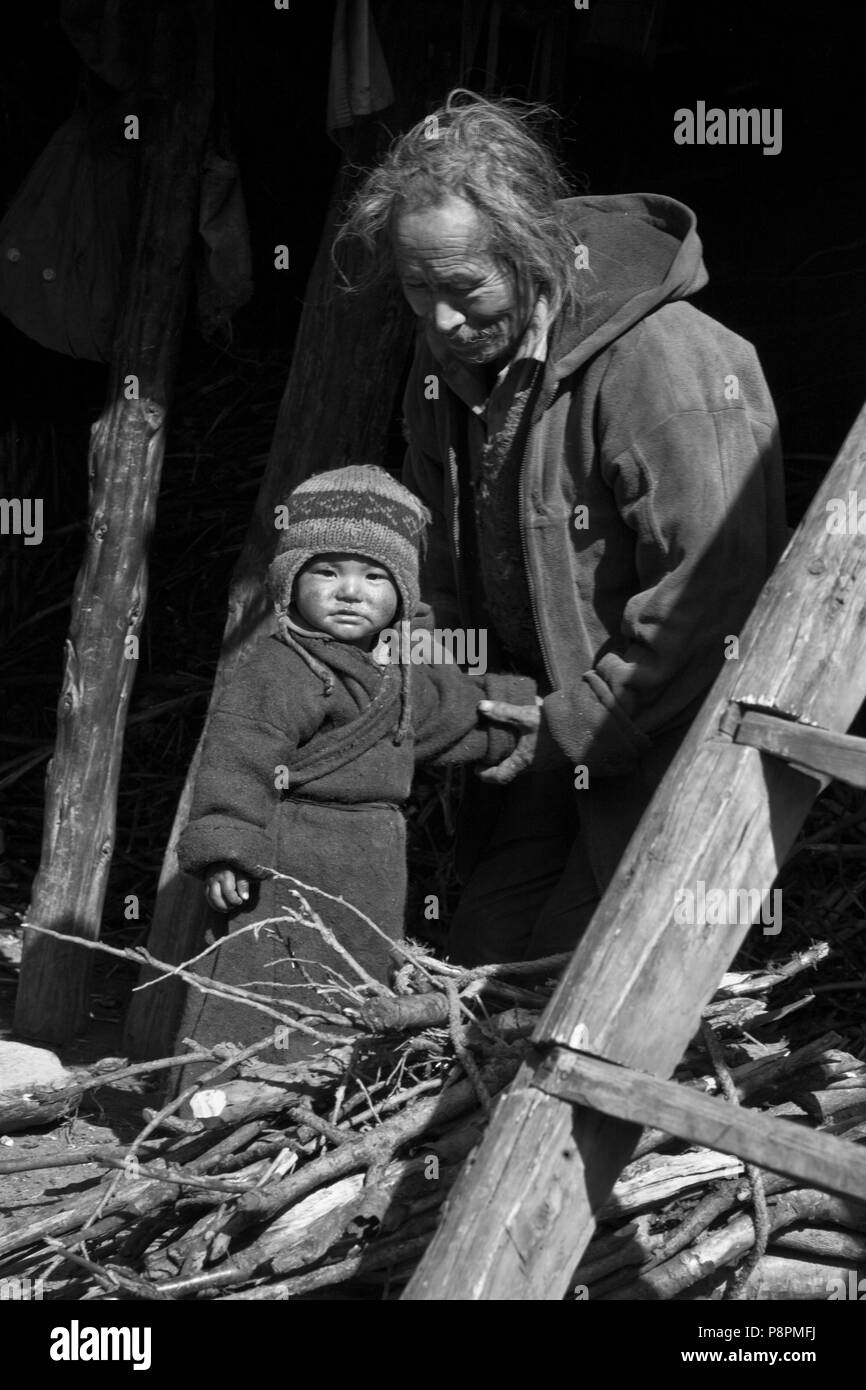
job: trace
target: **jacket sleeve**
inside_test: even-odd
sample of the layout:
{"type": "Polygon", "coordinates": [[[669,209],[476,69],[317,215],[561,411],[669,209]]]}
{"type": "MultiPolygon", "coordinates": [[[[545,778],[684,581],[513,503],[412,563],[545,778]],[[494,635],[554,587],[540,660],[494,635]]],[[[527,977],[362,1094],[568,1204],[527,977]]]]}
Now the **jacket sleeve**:
{"type": "Polygon", "coordinates": [[[272,866],[272,845],[269,827],[280,799],[277,770],[288,766],[297,744],[315,731],[315,716],[307,701],[286,699],[285,663],[280,652],[270,653],[265,645],[263,651],[255,652],[231,681],[221,701],[209,720],[194,789],[189,821],[178,842],[177,853],[182,870],[202,876],[211,864],[226,863],[254,878],[264,878],[262,870],[272,866]]]}
{"type": "Polygon", "coordinates": [[[424,625],[453,628],[459,625],[459,604],[449,541],[449,528],[452,523],[446,512],[448,491],[448,481],[440,455],[432,401],[425,399],[425,380],[436,373],[436,365],[420,336],[403,399],[404,430],[407,440],[402,481],[431,511],[432,523],[427,532],[426,547],[420,566],[420,589],[424,607],[414,620],[424,625]]]}
{"type": "Polygon", "coordinates": [[[495,766],[515,750],[518,735],[514,729],[488,722],[477,707],[480,700],[497,700],[519,705],[535,705],[535,684],[530,678],[512,675],[469,676],[453,664],[416,666],[412,668],[412,691],[416,763],[432,762],[437,765],[454,765],[477,762],[495,766]]]}
{"type": "Polygon", "coordinates": [[[542,766],[558,753],[605,776],[628,770],[655,736],[684,722],[694,714],[723,663],[726,640],[738,634],[785,543],[781,460],[774,407],[752,346],[716,324],[717,333],[703,335],[717,357],[714,371],[702,362],[703,374],[660,350],[631,353],[609,373],[600,396],[602,428],[629,401],[648,401],[641,419],[631,412],[632,434],[622,448],[622,435],[611,425],[601,452],[601,470],[624,524],[634,533],[636,584],[622,614],[620,639],[571,690],[557,690],[545,700],[537,761],[542,766]],[[672,392],[667,379],[677,368],[686,406],[659,418],[658,399],[672,392]],[[729,402],[723,392],[733,372],[737,395],[729,402]]]}

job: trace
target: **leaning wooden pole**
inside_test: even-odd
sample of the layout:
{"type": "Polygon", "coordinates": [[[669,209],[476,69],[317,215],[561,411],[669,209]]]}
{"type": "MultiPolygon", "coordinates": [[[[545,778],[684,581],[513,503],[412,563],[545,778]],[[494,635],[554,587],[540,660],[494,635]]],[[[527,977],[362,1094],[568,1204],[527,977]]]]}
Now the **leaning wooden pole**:
{"type": "Polygon", "coordinates": [[[403,1297],[410,1300],[561,1300],[574,1270],[593,1232],[594,1214],[606,1200],[640,1133],[639,1126],[574,1105],[554,1094],[556,1061],[583,1051],[661,1078],[669,1077],[699,1025],[700,1016],[749,927],[704,921],[681,922],[701,891],[754,889],[767,893],[822,783],[748,744],[755,736],[742,714],[754,708],[814,730],[844,732],[866,697],[866,536],[850,527],[836,535],[827,520],[861,490],[866,476],[866,413],[864,409],[781,562],[767,584],[741,636],[740,659],[726,664],[644,817],[535,1034],[536,1060],[524,1066],[500,1101],[478,1152],[453,1193],[445,1218],[403,1297]]]}
{"type": "MultiPolygon", "coordinates": [[[[210,4],[169,3],[158,8],[153,19],[152,47],[137,118],[141,143],[140,190],[134,249],[129,260],[111,365],[106,410],[93,428],[88,464],[90,484],[89,525],[84,562],[76,581],[59,706],[55,753],[48,768],[42,856],[26,920],[76,937],[98,938],[115,832],[116,798],[127,709],[136,668],[137,643],[146,601],[148,544],[153,529],[165,441],[165,428],[187,298],[187,269],[196,213],[201,160],[212,101],[212,13],[210,4]]],[[[68,1040],[86,1019],[91,953],[27,931],[14,1023],[16,1033],[56,1042],[68,1040]]]]}
{"type": "MultiPolygon", "coordinates": [[[[272,620],[261,586],[276,544],[275,508],[294,486],[310,474],[342,466],[351,459],[382,460],[396,394],[411,340],[412,321],[399,287],[385,283],[364,294],[346,296],[338,290],[330,248],[350,186],[350,177],[345,166],[339,173],[308,285],[290,369],[265,470],[250,527],[232,579],[226,624],[209,712],[214,709],[242,654],[272,620]]],[[[208,915],[201,884],[178,870],[176,843],[187,821],[201,748],[201,740],[187,775],[163,862],[148,949],[160,959],[177,963],[199,950],[208,915]]],[[[171,980],[134,994],[127,1016],[124,1046],[132,1057],[163,1056],[171,1041],[184,987],[171,980]]],[[[154,972],[144,969],[141,982],[154,978],[154,972]]]]}

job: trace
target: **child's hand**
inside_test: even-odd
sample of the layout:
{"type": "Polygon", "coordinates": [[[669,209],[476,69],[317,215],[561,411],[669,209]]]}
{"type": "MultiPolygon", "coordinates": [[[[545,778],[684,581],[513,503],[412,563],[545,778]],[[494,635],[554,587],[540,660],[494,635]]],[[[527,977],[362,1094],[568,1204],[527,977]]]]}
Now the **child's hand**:
{"type": "Polygon", "coordinates": [[[246,878],[237,876],[234,869],[229,866],[218,866],[210,871],[206,880],[206,897],[211,907],[220,912],[228,912],[248,901],[250,894],[250,885],[246,878]]]}
{"type": "Polygon", "coordinates": [[[541,717],[540,710],[541,700],[537,698],[534,706],[520,706],[498,701],[482,700],[478,706],[479,711],[493,721],[507,724],[519,731],[517,745],[512,754],[496,766],[476,772],[480,780],[500,785],[507,785],[522,771],[530,765],[534,757],[541,717]]]}

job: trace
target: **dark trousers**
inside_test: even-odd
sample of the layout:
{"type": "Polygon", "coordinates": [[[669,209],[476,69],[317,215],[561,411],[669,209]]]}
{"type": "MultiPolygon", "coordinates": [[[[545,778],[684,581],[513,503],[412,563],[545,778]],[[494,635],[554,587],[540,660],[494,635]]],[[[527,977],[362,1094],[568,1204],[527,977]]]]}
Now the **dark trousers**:
{"type": "Polygon", "coordinates": [[[598,887],[580,835],[577,795],[572,786],[573,775],[567,767],[562,774],[524,774],[502,790],[469,783],[458,827],[458,865],[464,876],[472,865],[450,929],[448,946],[450,959],[465,966],[523,960],[545,905],[550,901],[557,917],[570,910],[575,919],[591,912],[598,898],[598,887]],[[553,897],[563,878],[565,865],[574,857],[567,895],[572,903],[553,904],[553,897]],[[487,829],[486,844],[479,833],[487,829]]]}
{"type": "Polygon", "coordinates": [[[637,825],[686,730],[682,727],[659,739],[636,770],[627,776],[597,779],[587,788],[575,792],[570,765],[552,772],[523,774],[503,790],[470,783],[460,816],[458,868],[466,884],[450,928],[448,950],[453,962],[467,966],[531,959],[575,949],[637,825]]]}

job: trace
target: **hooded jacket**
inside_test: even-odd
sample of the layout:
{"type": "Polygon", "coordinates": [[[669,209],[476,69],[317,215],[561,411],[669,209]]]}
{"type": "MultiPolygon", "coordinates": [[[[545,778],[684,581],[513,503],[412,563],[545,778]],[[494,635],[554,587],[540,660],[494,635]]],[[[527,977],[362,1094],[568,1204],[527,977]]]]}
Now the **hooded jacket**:
{"type": "MultiPolygon", "coordinates": [[[[568,199],[565,208],[585,265],[580,310],[555,319],[523,453],[520,488],[520,528],[535,625],[550,688],[544,701],[536,767],[569,762],[612,777],[634,768],[653,741],[690,720],[721,665],[726,637],[737,634],[785,543],[783,480],[775,410],[752,345],[684,301],[707,282],[694,214],[675,200],[654,194],[568,199]]],[[[461,370],[439,337],[420,333],[404,399],[407,452],[403,479],[430,508],[434,519],[421,589],[438,626],[478,623],[465,566],[467,494],[467,407],[456,389],[461,370]],[[430,390],[431,377],[446,389],[430,390]]]]}

